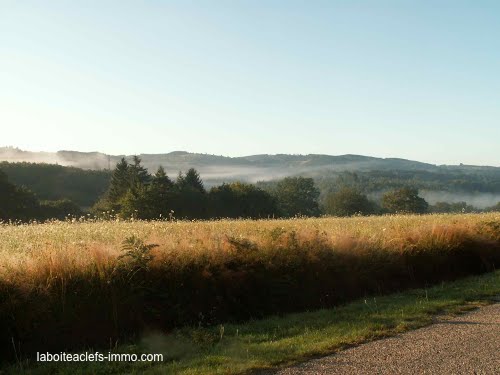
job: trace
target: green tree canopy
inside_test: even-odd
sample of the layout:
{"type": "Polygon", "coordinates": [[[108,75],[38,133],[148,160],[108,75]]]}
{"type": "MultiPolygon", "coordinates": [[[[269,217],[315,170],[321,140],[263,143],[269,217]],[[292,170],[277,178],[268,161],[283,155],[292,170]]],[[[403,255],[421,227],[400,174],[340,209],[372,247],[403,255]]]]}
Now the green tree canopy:
{"type": "Polygon", "coordinates": [[[327,194],[324,205],[325,213],[336,216],[351,216],[357,214],[368,215],[375,212],[375,205],[373,202],[369,201],[366,195],[361,193],[358,189],[347,187],[343,187],[338,191],[327,194]]]}
{"type": "MultiPolygon", "coordinates": [[[[146,168],[141,165],[141,159],[134,155],[132,164],[127,163],[126,158],[121,158],[113,171],[109,188],[106,194],[94,207],[95,212],[111,210],[120,211],[122,202],[125,202],[124,198],[132,189],[133,195],[131,196],[144,194],[143,189],[145,185],[149,184],[151,177],[146,168]]],[[[131,199],[129,195],[126,200],[130,206],[131,199]]]]}
{"type": "Polygon", "coordinates": [[[276,203],[273,197],[267,192],[253,185],[239,182],[228,184],[224,184],[212,188],[209,193],[210,207],[210,215],[213,217],[248,218],[264,218],[278,214],[276,203]]]}
{"type": "Polygon", "coordinates": [[[382,198],[382,206],[390,212],[395,213],[423,213],[427,212],[428,208],[428,203],[422,198],[418,196],[418,190],[413,188],[404,188],[396,190],[386,193],[382,198]]]}
{"type": "Polygon", "coordinates": [[[148,188],[144,186],[138,186],[137,188],[128,190],[120,200],[120,216],[125,218],[150,219],[158,218],[160,213],[158,209],[159,207],[151,198],[148,188]]]}
{"type": "Polygon", "coordinates": [[[85,208],[91,207],[99,198],[102,194],[108,190],[112,173],[107,170],[85,170],[73,167],[67,167],[59,165],[29,163],[25,162],[21,163],[16,163],[0,162],[0,169],[4,171],[11,183],[17,186],[24,186],[34,193],[41,200],[47,200],[54,201],[68,199],[85,208]]]}
{"type": "Polygon", "coordinates": [[[311,178],[297,177],[287,177],[277,183],[275,189],[273,190],[273,194],[276,199],[281,215],[288,217],[292,217],[297,215],[314,216],[318,216],[320,212],[318,201],[320,193],[314,184],[314,180],[311,178]]]}
{"type": "Polygon", "coordinates": [[[77,217],[83,215],[83,213],[79,206],[72,201],[68,199],[60,199],[62,200],[50,201],[45,200],[40,202],[40,213],[39,217],[42,219],[56,219],[63,220],[69,215],[73,217],[77,217]]]}
{"type": "Polygon", "coordinates": [[[39,214],[39,202],[36,196],[29,190],[23,187],[18,187],[8,181],[7,176],[0,170],[0,220],[21,220],[25,221],[30,219],[37,218],[39,214]]]}

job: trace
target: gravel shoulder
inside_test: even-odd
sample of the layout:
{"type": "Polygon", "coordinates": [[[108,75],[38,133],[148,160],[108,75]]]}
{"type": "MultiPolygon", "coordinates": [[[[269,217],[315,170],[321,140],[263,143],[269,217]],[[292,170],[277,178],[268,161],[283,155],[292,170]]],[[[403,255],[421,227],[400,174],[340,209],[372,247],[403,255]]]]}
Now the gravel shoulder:
{"type": "Polygon", "coordinates": [[[345,350],[333,355],[309,361],[296,366],[287,368],[277,371],[275,375],[318,374],[449,374],[500,374],[500,303],[496,303],[463,315],[444,318],[439,318],[436,323],[430,326],[389,338],[378,340],[345,350]]]}

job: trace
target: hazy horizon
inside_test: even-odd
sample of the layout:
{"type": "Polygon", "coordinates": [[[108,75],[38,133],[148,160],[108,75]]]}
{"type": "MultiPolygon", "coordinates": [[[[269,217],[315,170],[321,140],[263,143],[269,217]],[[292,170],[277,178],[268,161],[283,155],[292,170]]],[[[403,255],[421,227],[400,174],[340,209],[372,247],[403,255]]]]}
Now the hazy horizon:
{"type": "MultiPolygon", "coordinates": [[[[407,160],[413,162],[423,163],[437,166],[444,165],[453,166],[466,165],[482,167],[491,167],[500,168],[500,164],[496,165],[486,164],[469,164],[465,163],[449,164],[441,164],[433,162],[425,162],[421,160],[408,159],[395,156],[391,156],[383,157],[375,155],[347,154],[334,155],[332,154],[302,154],[298,153],[288,154],[277,153],[238,155],[233,155],[213,154],[201,152],[194,152],[187,150],[173,150],[156,153],[146,152],[141,152],[134,154],[118,153],[120,154],[110,154],[97,150],[88,151],[70,150],[58,150],[54,151],[40,150],[26,150],[12,145],[4,146],[0,145],[0,151],[6,149],[8,150],[19,151],[23,153],[42,154],[47,154],[50,159],[45,159],[35,160],[35,163],[45,163],[49,162],[54,164],[69,165],[67,160],[59,159],[57,152],[74,152],[86,154],[93,154],[95,153],[107,156],[116,157],[124,156],[129,158],[135,155],[148,155],[152,156],[159,155],[167,155],[178,152],[185,152],[189,154],[221,157],[226,158],[241,158],[264,155],[273,156],[281,155],[294,156],[311,156],[315,155],[320,156],[330,156],[334,157],[353,156],[358,156],[370,158],[381,159],[407,160]]],[[[0,154],[0,161],[12,161],[1,157],[5,155],[0,154]]]]}
{"type": "Polygon", "coordinates": [[[2,143],[26,150],[53,152],[64,150],[122,155],[167,153],[175,150],[234,157],[261,154],[314,154],[337,155],[351,154],[413,160],[434,164],[499,166],[500,103],[500,4],[492,1],[466,2],[448,1],[415,3],[391,1],[351,3],[336,1],[288,2],[270,1],[262,4],[246,1],[201,2],[197,5],[176,1],[161,3],[106,2],[64,3],[13,2],[0,0],[0,121],[3,130],[2,143]]]}
{"type": "Polygon", "coordinates": [[[97,153],[116,157],[121,156],[130,157],[134,155],[165,155],[177,152],[185,152],[191,154],[196,154],[212,156],[235,158],[241,158],[253,156],[264,155],[274,156],[279,155],[300,156],[317,155],[332,156],[337,157],[350,155],[381,159],[401,159],[418,162],[426,163],[438,166],[441,165],[459,165],[461,164],[474,166],[493,167],[500,167],[500,164],[495,165],[479,164],[455,163],[457,164],[442,164],[412,159],[408,159],[395,156],[388,156],[384,157],[376,155],[368,155],[348,153],[349,154],[319,154],[291,153],[287,154],[279,153],[253,154],[229,155],[198,152],[194,152],[187,150],[171,150],[157,153],[145,152],[140,152],[133,154],[122,153],[110,154],[97,150],[84,151],[64,149],[52,151],[53,150],[31,150],[23,149],[19,147],[10,145],[0,145],[0,149],[9,149],[18,150],[22,152],[54,154],[58,152],[68,152],[91,153],[97,153]]]}

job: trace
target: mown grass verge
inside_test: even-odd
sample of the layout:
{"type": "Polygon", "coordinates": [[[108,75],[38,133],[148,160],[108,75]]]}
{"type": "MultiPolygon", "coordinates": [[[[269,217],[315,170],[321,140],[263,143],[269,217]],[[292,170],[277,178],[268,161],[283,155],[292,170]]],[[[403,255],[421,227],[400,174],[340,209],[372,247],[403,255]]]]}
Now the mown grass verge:
{"type": "Polygon", "coordinates": [[[446,283],[426,289],[415,289],[392,295],[363,298],[336,308],[271,317],[239,324],[227,324],[209,328],[182,328],[165,335],[160,332],[147,333],[134,345],[120,347],[114,350],[121,352],[146,353],[164,353],[164,363],[83,363],[75,364],[61,363],[41,364],[25,361],[2,369],[6,374],[24,372],[31,374],[119,374],[126,373],[169,374],[225,374],[252,373],[258,370],[270,369],[295,363],[319,356],[329,354],[344,348],[381,337],[388,336],[430,324],[437,314],[456,314],[489,303],[493,297],[500,294],[500,271],[446,283]]]}

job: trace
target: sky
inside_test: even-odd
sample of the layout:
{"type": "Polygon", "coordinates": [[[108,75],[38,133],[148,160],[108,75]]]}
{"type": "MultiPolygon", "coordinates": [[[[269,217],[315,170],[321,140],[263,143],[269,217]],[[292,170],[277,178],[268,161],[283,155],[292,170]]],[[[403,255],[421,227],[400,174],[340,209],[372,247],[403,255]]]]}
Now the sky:
{"type": "Polygon", "coordinates": [[[381,157],[397,157],[439,164],[475,164],[500,166],[500,1],[236,1],[31,1],[0,0],[0,145],[35,151],[78,150],[120,154],[165,153],[177,150],[231,156],[259,154],[357,154],[381,157]]]}

